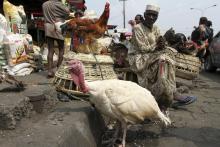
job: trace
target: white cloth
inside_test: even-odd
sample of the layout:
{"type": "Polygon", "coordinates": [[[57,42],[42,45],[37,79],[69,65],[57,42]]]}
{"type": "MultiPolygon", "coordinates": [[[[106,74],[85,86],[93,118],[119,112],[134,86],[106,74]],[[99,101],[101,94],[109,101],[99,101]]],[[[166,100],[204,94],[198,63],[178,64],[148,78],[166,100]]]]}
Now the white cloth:
{"type": "Polygon", "coordinates": [[[120,35],[118,33],[114,33],[112,36],[113,42],[116,43],[120,43],[119,38],[120,40],[120,35]]]}
{"type": "Polygon", "coordinates": [[[154,11],[159,13],[160,9],[158,5],[154,4],[149,4],[146,6],[146,10],[149,10],[154,11]]]}
{"type": "Polygon", "coordinates": [[[58,22],[54,24],[46,23],[45,24],[45,35],[49,37],[57,39],[64,40],[64,38],[61,31],[60,25],[64,23],[61,22],[58,22]]]}

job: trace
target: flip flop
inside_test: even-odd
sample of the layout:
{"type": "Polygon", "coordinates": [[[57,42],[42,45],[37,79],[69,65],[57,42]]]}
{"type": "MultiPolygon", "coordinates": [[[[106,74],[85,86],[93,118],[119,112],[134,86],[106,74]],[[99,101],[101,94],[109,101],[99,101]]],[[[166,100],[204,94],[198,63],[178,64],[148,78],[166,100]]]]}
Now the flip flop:
{"type": "Polygon", "coordinates": [[[172,104],[172,107],[176,107],[181,106],[188,105],[196,101],[197,99],[197,97],[193,96],[186,96],[186,98],[182,99],[184,100],[178,101],[172,104]]]}

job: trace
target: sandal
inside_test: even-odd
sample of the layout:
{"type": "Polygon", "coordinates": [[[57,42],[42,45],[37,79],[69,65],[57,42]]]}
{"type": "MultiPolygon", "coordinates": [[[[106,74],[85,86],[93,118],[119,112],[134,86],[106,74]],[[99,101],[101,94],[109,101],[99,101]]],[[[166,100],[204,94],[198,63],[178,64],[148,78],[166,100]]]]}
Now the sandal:
{"type": "Polygon", "coordinates": [[[197,99],[197,97],[193,96],[186,96],[183,100],[179,100],[171,105],[173,106],[171,107],[176,107],[181,106],[188,105],[196,101],[197,99]]]}

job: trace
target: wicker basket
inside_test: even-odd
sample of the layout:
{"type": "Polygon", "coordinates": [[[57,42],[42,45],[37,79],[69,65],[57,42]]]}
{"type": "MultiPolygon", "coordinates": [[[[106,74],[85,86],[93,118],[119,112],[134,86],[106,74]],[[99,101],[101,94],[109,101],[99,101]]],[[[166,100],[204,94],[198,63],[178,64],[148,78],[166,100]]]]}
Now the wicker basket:
{"type": "Polygon", "coordinates": [[[70,76],[69,71],[66,67],[67,66],[65,61],[68,61],[72,59],[76,59],[81,60],[84,65],[85,71],[85,80],[90,81],[102,80],[109,79],[117,79],[117,77],[113,69],[113,61],[111,57],[110,56],[102,55],[83,54],[81,53],[77,54],[73,52],[68,52],[68,53],[64,55],[64,61],[55,74],[54,83],[57,88],[57,89],[61,90],[65,92],[70,92],[77,95],[82,95],[84,94],[80,92],[79,89],[74,83],[71,78],[71,74],[70,76]]]}
{"type": "Polygon", "coordinates": [[[197,77],[198,77],[201,67],[201,63],[199,59],[196,57],[189,55],[178,53],[177,53],[175,57],[176,57],[176,76],[182,78],[186,79],[191,80],[197,77]]]}

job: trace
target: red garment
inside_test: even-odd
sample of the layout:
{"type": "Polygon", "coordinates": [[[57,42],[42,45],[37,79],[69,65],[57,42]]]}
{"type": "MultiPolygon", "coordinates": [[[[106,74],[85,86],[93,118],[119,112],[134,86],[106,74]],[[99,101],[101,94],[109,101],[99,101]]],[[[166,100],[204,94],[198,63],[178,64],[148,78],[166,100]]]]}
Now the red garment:
{"type": "Polygon", "coordinates": [[[82,9],[86,7],[84,1],[82,0],[68,0],[68,3],[73,6],[74,6],[78,9],[82,9]]]}

